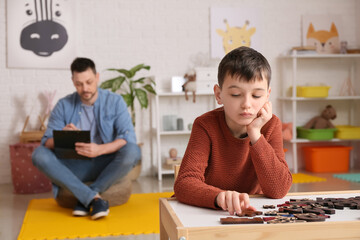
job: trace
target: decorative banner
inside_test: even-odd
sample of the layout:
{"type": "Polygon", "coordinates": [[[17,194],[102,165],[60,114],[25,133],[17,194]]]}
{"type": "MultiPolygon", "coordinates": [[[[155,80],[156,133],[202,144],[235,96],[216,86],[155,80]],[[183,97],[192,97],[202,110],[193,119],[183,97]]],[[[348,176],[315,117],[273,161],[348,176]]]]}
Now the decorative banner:
{"type": "Polygon", "coordinates": [[[340,51],[340,47],[342,26],[341,21],[341,15],[303,15],[302,18],[302,40],[303,46],[308,46],[315,47],[318,53],[326,53],[324,54],[339,53],[340,51]]]}
{"type": "Polygon", "coordinates": [[[211,58],[222,58],[226,54],[237,47],[244,46],[250,47],[260,51],[262,26],[260,17],[262,12],[258,9],[246,8],[215,8],[211,8],[211,58]]]}
{"type": "Polygon", "coordinates": [[[7,55],[8,59],[8,67],[19,68],[53,68],[68,69],[71,63],[76,56],[75,46],[76,42],[75,37],[75,1],[65,0],[7,0],[7,20],[8,51],[7,55]]]}

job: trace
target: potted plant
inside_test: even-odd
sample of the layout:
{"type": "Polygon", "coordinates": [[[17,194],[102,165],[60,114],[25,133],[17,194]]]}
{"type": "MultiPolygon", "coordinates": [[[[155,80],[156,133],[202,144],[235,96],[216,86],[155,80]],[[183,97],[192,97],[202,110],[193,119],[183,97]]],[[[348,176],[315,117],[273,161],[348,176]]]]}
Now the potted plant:
{"type": "Polygon", "coordinates": [[[135,110],[134,103],[136,98],[140,104],[141,109],[148,107],[148,93],[155,94],[156,96],[155,86],[155,82],[151,77],[147,78],[143,77],[138,79],[134,79],[136,73],[142,69],[150,70],[150,66],[142,64],[139,64],[129,70],[125,69],[114,69],[116,68],[105,69],[108,71],[117,71],[120,75],[114,78],[105,81],[99,86],[104,89],[111,89],[112,92],[119,92],[130,109],[131,114],[132,122],[135,128],[135,110]]]}
{"type": "MultiPolygon", "coordinates": [[[[107,80],[100,84],[100,87],[104,89],[111,89],[112,92],[119,92],[130,109],[133,126],[135,127],[135,121],[136,117],[135,112],[135,98],[140,103],[141,109],[148,107],[148,93],[155,94],[156,96],[155,85],[154,80],[150,77],[147,78],[143,77],[138,79],[134,79],[136,73],[142,69],[150,70],[150,66],[141,64],[135,66],[129,70],[120,68],[121,69],[111,68],[105,70],[110,71],[115,71],[119,73],[117,77],[107,80]]],[[[136,180],[140,174],[141,170],[141,160],[127,176],[132,180],[136,180]]],[[[137,143],[140,147],[144,144],[141,143],[137,143]]]]}

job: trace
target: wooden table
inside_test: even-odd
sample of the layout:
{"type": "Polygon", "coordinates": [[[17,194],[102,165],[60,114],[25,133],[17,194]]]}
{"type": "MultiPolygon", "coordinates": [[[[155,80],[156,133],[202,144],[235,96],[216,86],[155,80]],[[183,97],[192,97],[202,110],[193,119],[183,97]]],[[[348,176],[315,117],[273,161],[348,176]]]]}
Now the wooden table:
{"type": "MultiPolygon", "coordinates": [[[[324,222],[289,223],[283,224],[256,224],[234,225],[224,225],[220,224],[220,218],[229,216],[228,212],[196,207],[183,204],[174,199],[163,199],[160,199],[160,240],[181,240],[244,239],[248,240],[257,239],[289,239],[293,240],[298,239],[304,240],[305,239],[360,239],[360,210],[350,210],[348,207],[343,210],[336,210],[336,214],[332,216],[324,222]]],[[[275,205],[283,203],[291,198],[301,199],[304,198],[316,199],[316,197],[331,198],[346,198],[360,196],[360,190],[354,191],[328,192],[290,193],[282,199],[271,199],[260,196],[251,196],[251,205],[264,212],[269,210],[261,208],[264,205],[275,205]]]]}

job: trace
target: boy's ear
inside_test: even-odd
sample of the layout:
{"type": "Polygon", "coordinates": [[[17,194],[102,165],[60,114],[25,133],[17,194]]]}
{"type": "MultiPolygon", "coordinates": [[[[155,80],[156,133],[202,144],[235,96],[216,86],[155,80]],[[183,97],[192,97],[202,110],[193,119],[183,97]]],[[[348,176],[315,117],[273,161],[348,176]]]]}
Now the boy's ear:
{"type": "Polygon", "coordinates": [[[269,101],[269,99],[271,91],[271,87],[270,86],[267,94],[267,101],[269,101]]]}
{"type": "Polygon", "coordinates": [[[214,84],[214,94],[217,102],[220,106],[222,104],[220,95],[221,93],[221,89],[217,83],[215,86],[214,84]]]}

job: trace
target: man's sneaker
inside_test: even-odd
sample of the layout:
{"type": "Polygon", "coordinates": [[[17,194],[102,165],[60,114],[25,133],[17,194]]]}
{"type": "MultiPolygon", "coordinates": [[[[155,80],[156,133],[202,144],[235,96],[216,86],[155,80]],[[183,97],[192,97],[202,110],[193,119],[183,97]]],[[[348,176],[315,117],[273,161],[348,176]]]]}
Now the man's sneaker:
{"type": "Polygon", "coordinates": [[[91,218],[94,220],[99,219],[99,218],[107,216],[109,213],[109,205],[108,201],[106,201],[100,198],[96,198],[92,201],[92,205],[91,218]]]}
{"type": "Polygon", "coordinates": [[[90,211],[90,207],[85,207],[82,203],[78,201],[76,205],[73,210],[72,214],[75,216],[84,216],[88,215],[90,211]]]}

